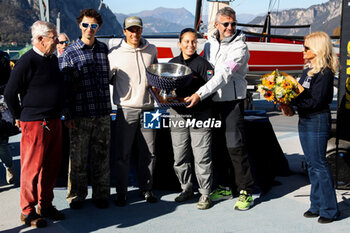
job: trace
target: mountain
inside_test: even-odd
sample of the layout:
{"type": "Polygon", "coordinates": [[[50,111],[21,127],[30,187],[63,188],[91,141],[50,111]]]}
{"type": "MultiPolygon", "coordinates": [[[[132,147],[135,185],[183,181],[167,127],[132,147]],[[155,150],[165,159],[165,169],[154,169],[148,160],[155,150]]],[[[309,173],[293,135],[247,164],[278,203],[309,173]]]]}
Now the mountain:
{"type": "MultiPolygon", "coordinates": [[[[178,8],[174,9],[160,7],[153,10],[143,11],[137,13],[133,13],[128,15],[117,13],[115,13],[118,21],[122,26],[125,18],[132,15],[138,16],[142,18],[144,25],[144,33],[147,34],[163,32],[179,32],[183,29],[187,27],[194,28],[194,21],[195,17],[189,11],[184,8],[178,8]]],[[[238,14],[237,19],[242,23],[246,23],[250,21],[256,17],[256,15],[248,14],[238,14]]],[[[202,18],[203,24],[206,25],[208,20],[208,16],[203,14],[202,18]]],[[[203,27],[206,28],[206,26],[203,27]]]]}
{"type": "MultiPolygon", "coordinates": [[[[331,0],[325,3],[314,5],[306,9],[298,8],[288,10],[284,10],[280,12],[271,12],[271,25],[304,25],[311,24],[311,31],[324,31],[330,35],[332,35],[335,28],[340,27],[341,15],[341,0],[331,0]]],[[[309,29],[271,29],[272,34],[288,35],[303,36],[309,33],[309,29]]],[[[251,21],[250,24],[258,24],[262,25],[265,20],[265,16],[260,16],[251,21]]],[[[254,32],[261,32],[262,28],[247,28],[244,30],[248,30],[254,32]]]]}
{"type": "Polygon", "coordinates": [[[134,16],[138,16],[142,18],[143,24],[143,32],[144,34],[148,34],[164,32],[180,32],[185,26],[178,24],[169,22],[165,20],[161,20],[157,18],[150,16],[146,16],[142,17],[138,13],[127,15],[123,14],[115,13],[116,16],[118,21],[122,25],[123,25],[124,19],[129,16],[133,15],[134,16]]]}
{"type": "Polygon", "coordinates": [[[257,17],[257,15],[249,14],[237,14],[237,21],[240,23],[247,23],[251,21],[257,17]]]}
{"type": "Polygon", "coordinates": [[[125,18],[129,16],[137,16],[141,18],[144,25],[143,29],[143,33],[147,34],[165,32],[179,32],[183,29],[187,27],[194,27],[194,16],[188,11],[184,8],[175,8],[175,9],[159,7],[153,10],[142,11],[137,13],[133,13],[128,15],[117,13],[115,13],[118,21],[122,26],[125,18]]]}
{"type": "Polygon", "coordinates": [[[177,8],[173,9],[169,8],[160,7],[150,11],[142,11],[136,14],[141,18],[146,17],[151,17],[159,19],[162,19],[168,22],[177,24],[182,25],[185,27],[193,27],[194,23],[194,15],[184,8],[177,8]]]}
{"type": "MultiPolygon", "coordinates": [[[[109,35],[113,34],[118,35],[122,35],[122,29],[115,16],[105,3],[99,0],[70,0],[69,2],[65,0],[56,0],[54,1],[50,1],[50,22],[56,24],[56,19],[58,12],[60,12],[61,26],[61,32],[66,32],[72,41],[76,39],[82,34],[76,22],[76,17],[80,14],[80,10],[86,8],[93,8],[99,11],[104,21],[97,35],[109,35]]],[[[8,43],[15,40],[18,44],[23,44],[30,43],[31,34],[30,33],[30,27],[35,21],[40,19],[39,1],[33,0],[0,0],[0,21],[2,22],[0,25],[0,34],[3,43],[8,43]]]]}

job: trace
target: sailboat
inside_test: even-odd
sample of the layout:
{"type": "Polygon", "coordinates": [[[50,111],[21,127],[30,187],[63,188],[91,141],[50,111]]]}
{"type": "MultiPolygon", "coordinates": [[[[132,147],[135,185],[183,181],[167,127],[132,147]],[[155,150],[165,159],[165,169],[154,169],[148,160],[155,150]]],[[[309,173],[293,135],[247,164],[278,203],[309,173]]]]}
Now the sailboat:
{"type": "MultiPolygon", "coordinates": [[[[272,71],[276,69],[286,72],[292,75],[300,75],[304,65],[302,50],[303,48],[303,37],[292,37],[271,35],[270,29],[274,27],[286,28],[299,27],[308,27],[311,25],[283,26],[274,26],[270,24],[270,14],[268,14],[264,25],[238,24],[238,26],[245,27],[250,26],[259,27],[263,27],[262,34],[246,32],[246,42],[248,46],[250,54],[250,59],[248,63],[249,69],[247,77],[248,85],[254,86],[260,79],[261,75],[272,71]]],[[[157,35],[143,35],[150,43],[155,44],[158,50],[158,62],[167,62],[172,58],[179,55],[180,51],[177,44],[178,42],[178,34],[161,34],[157,35]]],[[[201,23],[201,14],[202,0],[197,0],[196,5],[196,11],[194,28],[198,31],[201,23]]],[[[110,48],[120,43],[121,38],[101,38],[110,48]]],[[[202,54],[205,42],[207,41],[205,34],[203,37],[198,39],[197,50],[198,54],[202,54]]],[[[225,1],[230,3],[231,0],[225,1]]],[[[220,0],[220,2],[226,2],[221,0],[220,0]]]]}

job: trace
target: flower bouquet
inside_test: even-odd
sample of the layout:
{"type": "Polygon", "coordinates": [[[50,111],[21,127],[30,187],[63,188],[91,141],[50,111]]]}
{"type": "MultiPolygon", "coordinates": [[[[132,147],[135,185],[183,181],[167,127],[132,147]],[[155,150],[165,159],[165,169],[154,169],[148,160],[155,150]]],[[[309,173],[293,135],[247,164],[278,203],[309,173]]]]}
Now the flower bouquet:
{"type": "Polygon", "coordinates": [[[269,101],[273,101],[282,105],[288,105],[292,99],[296,98],[304,89],[292,76],[284,72],[280,72],[276,70],[271,73],[263,75],[262,78],[262,83],[257,85],[258,89],[256,90],[263,95],[265,99],[269,101]]]}

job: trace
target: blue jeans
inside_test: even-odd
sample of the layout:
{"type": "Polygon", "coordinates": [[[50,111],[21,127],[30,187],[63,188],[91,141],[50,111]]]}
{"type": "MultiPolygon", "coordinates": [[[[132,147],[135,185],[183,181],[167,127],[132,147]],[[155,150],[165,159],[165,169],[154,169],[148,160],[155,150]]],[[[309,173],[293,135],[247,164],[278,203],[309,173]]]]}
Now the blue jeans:
{"type": "Polygon", "coordinates": [[[311,190],[310,197],[311,205],[309,209],[312,213],[316,213],[323,217],[334,219],[337,217],[338,213],[337,201],[332,177],[326,158],[326,151],[330,128],[330,113],[328,112],[313,115],[306,117],[300,117],[298,126],[299,132],[299,137],[308,167],[308,172],[311,185],[311,190]]]}
{"type": "Polygon", "coordinates": [[[6,168],[8,168],[12,166],[12,158],[9,147],[8,142],[8,138],[4,139],[0,139],[0,158],[6,168]]]}

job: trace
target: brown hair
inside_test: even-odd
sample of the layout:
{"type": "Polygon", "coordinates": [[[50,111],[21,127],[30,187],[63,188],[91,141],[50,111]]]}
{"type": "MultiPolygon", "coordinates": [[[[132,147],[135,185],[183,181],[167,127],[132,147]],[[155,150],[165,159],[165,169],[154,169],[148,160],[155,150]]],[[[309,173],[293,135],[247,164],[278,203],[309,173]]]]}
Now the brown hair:
{"type": "Polygon", "coordinates": [[[81,10],[80,14],[77,18],[77,22],[79,25],[82,21],[82,20],[85,16],[87,17],[96,19],[98,24],[100,25],[98,26],[101,26],[103,22],[102,16],[94,9],[90,8],[92,9],[85,9],[81,10]]]}

